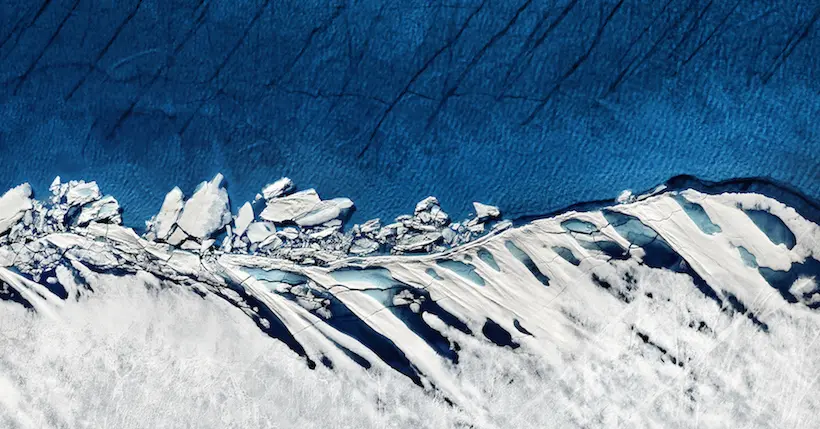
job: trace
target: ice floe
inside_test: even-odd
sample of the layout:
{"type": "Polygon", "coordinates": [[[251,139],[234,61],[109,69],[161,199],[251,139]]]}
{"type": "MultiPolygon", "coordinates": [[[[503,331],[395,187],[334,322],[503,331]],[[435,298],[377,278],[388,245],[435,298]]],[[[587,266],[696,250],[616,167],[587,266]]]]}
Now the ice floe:
{"type": "Polygon", "coordinates": [[[222,174],[218,174],[209,182],[202,182],[192,196],[185,203],[175,224],[187,235],[199,239],[205,239],[221,229],[231,221],[231,211],[227,191],[223,186],[223,178],[222,174]]]}

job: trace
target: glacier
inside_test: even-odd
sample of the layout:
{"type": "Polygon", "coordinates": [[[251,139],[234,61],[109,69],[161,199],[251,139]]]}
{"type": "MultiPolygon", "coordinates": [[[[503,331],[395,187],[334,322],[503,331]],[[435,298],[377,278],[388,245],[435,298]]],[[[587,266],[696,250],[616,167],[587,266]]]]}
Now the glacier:
{"type": "Polygon", "coordinates": [[[606,428],[761,427],[816,427],[820,422],[820,365],[813,357],[820,354],[820,205],[783,187],[757,179],[710,183],[680,176],[646,193],[625,192],[616,200],[592,202],[539,216],[504,220],[500,208],[475,202],[473,217],[455,223],[432,196],[419,202],[412,213],[385,224],[379,219],[345,227],[354,202],[346,198],[322,199],[314,189],[300,190],[286,177],[272,183],[234,213],[220,174],[187,196],[175,187],[141,234],[122,224],[120,205],[93,182],[54,180],[47,199],[37,200],[26,183],[0,196],[0,426],[18,428],[105,427],[341,427],[606,428]]]}

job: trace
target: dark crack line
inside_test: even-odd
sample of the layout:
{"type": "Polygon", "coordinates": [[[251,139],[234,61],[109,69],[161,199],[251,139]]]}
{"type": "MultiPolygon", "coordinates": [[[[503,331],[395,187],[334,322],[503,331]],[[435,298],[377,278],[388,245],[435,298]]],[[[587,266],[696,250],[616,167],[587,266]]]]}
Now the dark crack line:
{"type": "MultiPolygon", "coordinates": [[[[23,35],[39,18],[44,12],[52,0],[45,0],[37,11],[34,16],[29,22],[21,31],[17,37],[18,41],[23,35]]],[[[23,21],[21,17],[10,33],[5,37],[2,43],[0,43],[0,49],[9,41],[19,27],[19,24],[23,21]]]]}
{"type": "MultiPolygon", "coordinates": [[[[217,67],[212,75],[209,77],[208,82],[212,82],[218,78],[224,68],[229,62],[233,56],[244,43],[255,24],[259,20],[269,4],[271,0],[265,0],[261,7],[259,7],[249,23],[245,28],[242,35],[235,43],[217,67]]],[[[192,122],[206,102],[206,100],[203,100],[185,122],[178,132],[181,135],[185,133],[192,122]]],[[[221,91],[220,87],[217,92],[221,91]]]]}
{"type": "Polygon", "coordinates": [[[76,0],[69,11],[60,22],[58,26],[52,34],[47,43],[27,69],[19,78],[20,80],[13,91],[13,95],[17,95],[18,91],[26,81],[31,73],[47,51],[54,42],[68,20],[73,14],[80,2],[80,0],[76,0]]]}
{"type": "Polygon", "coordinates": [[[389,105],[388,101],[379,97],[365,94],[346,92],[326,92],[320,89],[314,92],[303,90],[292,90],[283,88],[279,88],[279,90],[285,93],[290,94],[303,95],[317,100],[326,99],[354,98],[374,101],[384,105],[389,105]]]}
{"type": "MultiPolygon", "coordinates": [[[[500,100],[507,95],[506,93],[521,77],[529,68],[536,50],[540,48],[547,39],[550,34],[555,30],[577,4],[578,0],[571,0],[564,8],[559,15],[548,27],[534,43],[529,49],[521,50],[511,64],[502,80],[502,85],[501,90],[496,100],[500,100]],[[519,71],[510,83],[510,77],[522,58],[526,58],[524,65],[519,70],[519,71]]],[[[530,36],[530,39],[539,30],[541,25],[545,21],[541,21],[534,29],[530,36]]]]}
{"type": "MultiPolygon", "coordinates": [[[[369,49],[373,39],[373,33],[377,24],[382,16],[386,7],[386,2],[379,11],[377,15],[372,19],[368,28],[366,37],[357,56],[353,55],[352,37],[348,36],[348,46],[349,56],[354,59],[348,66],[343,83],[339,92],[343,93],[347,92],[348,88],[361,64],[364,59],[365,55],[369,49]]],[[[338,100],[332,103],[323,119],[326,119],[339,105],[338,100]]]]}
{"type": "Polygon", "coordinates": [[[626,57],[632,50],[637,44],[648,32],[655,24],[662,15],[663,15],[674,0],[668,0],[661,9],[650,21],[636,37],[631,40],[627,49],[621,57],[625,59],[626,57]]]}
{"type": "MultiPolygon", "coordinates": [[[[20,17],[15,23],[9,33],[4,37],[0,43],[0,49],[2,49],[5,45],[17,32],[22,26],[23,20],[24,17],[20,17]]],[[[17,41],[22,36],[18,34],[17,41]]],[[[9,55],[7,54],[4,59],[9,55]]],[[[14,47],[13,45],[12,51],[14,47]]]]}
{"type": "Polygon", "coordinates": [[[122,31],[135,16],[141,6],[143,0],[138,0],[136,5],[116,29],[111,37],[103,48],[98,54],[92,64],[89,65],[88,70],[84,73],[82,77],[74,86],[64,98],[65,101],[70,100],[76,92],[85,82],[90,74],[97,66],[119,36],[122,31]]]}
{"type": "Polygon", "coordinates": [[[481,4],[471,13],[459,29],[456,34],[437,50],[433,55],[428,58],[422,66],[416,71],[396,97],[392,100],[379,119],[371,133],[368,140],[357,155],[357,159],[361,159],[372,145],[378,132],[385,121],[392,111],[410,90],[412,86],[433,63],[439,56],[455,44],[469,25],[472,20],[483,8],[488,0],[483,0],[481,4]]]}
{"type": "MultiPolygon", "coordinates": [[[[346,8],[346,5],[342,4],[336,6],[333,13],[330,18],[316,27],[313,28],[309,33],[301,49],[285,69],[278,80],[282,81],[285,77],[290,75],[293,69],[311,46],[315,37],[319,34],[329,29],[346,8]]],[[[273,79],[265,85],[269,87],[276,85],[273,79]]]]}
{"type": "Polygon", "coordinates": [[[820,17],[820,7],[818,7],[812,17],[801,32],[797,32],[791,36],[783,50],[779,53],[769,71],[762,76],[762,83],[765,84],[771,79],[777,70],[788,58],[794,51],[799,44],[807,38],[813,26],[818,20],[820,17]],[[790,43],[793,39],[795,43],[790,43]]]}
{"type": "MultiPolygon", "coordinates": [[[[125,121],[133,112],[136,106],[159,78],[164,68],[160,67],[153,75],[146,85],[140,86],[140,91],[136,98],[131,102],[129,106],[120,116],[105,138],[110,140],[125,121]]],[[[190,41],[193,36],[201,27],[205,20],[210,4],[209,2],[202,10],[193,25],[178,44],[174,48],[172,53],[166,60],[166,66],[180,53],[186,44],[190,41]]]]}
{"type": "Polygon", "coordinates": [[[669,60],[683,47],[693,34],[695,34],[696,30],[699,26],[703,18],[709,10],[714,3],[713,0],[710,0],[702,10],[697,14],[688,27],[684,33],[684,35],[678,43],[672,48],[667,56],[667,60],[669,60]]]}
{"type": "Polygon", "coordinates": [[[725,28],[725,25],[729,18],[735,11],[742,1],[743,0],[739,0],[727,14],[723,18],[712,30],[706,38],[701,42],[698,45],[693,51],[681,64],[681,66],[686,66],[715,35],[718,34],[718,30],[725,28]]]}
{"type": "Polygon", "coordinates": [[[672,24],[666,27],[661,35],[656,40],[648,51],[641,57],[639,62],[637,55],[627,66],[623,68],[616,78],[610,85],[606,93],[609,94],[615,91],[629,76],[634,75],[635,72],[642,67],[645,62],[654,55],[654,54],[659,48],[661,44],[667,37],[670,31],[674,28],[678,27],[685,17],[696,5],[696,0],[692,0],[686,10],[683,11],[675,20],[672,24]],[[637,65],[633,66],[637,60],[638,61],[637,65]]]}
{"type": "Polygon", "coordinates": [[[523,12],[532,4],[532,0],[526,0],[516,11],[513,16],[502,29],[493,35],[472,58],[459,75],[453,84],[444,94],[433,112],[428,119],[424,131],[423,136],[431,127],[449,99],[456,91],[463,81],[483,57],[490,48],[508,33],[518,20],[523,12]]]}
{"type": "Polygon", "coordinates": [[[558,80],[542,101],[536,106],[528,117],[520,125],[525,126],[529,125],[544,108],[555,93],[559,90],[561,86],[568,78],[572,76],[579,67],[584,64],[600,41],[606,28],[614,16],[624,3],[624,0],[620,0],[610,11],[608,15],[599,27],[592,42],[589,47],[572,65],[558,80]]]}

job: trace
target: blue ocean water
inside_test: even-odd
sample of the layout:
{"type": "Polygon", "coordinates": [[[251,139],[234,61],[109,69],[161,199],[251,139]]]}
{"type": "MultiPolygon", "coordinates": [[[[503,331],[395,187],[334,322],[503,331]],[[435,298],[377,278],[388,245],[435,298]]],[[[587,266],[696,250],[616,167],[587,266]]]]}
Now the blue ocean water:
{"type": "Polygon", "coordinates": [[[509,218],[548,212],[574,203],[613,197],[625,188],[644,190],[682,173],[710,180],[757,176],[785,183],[816,199],[820,191],[820,6],[790,1],[707,2],[694,0],[581,2],[574,0],[501,2],[465,0],[436,2],[205,0],[91,2],[83,0],[0,0],[0,188],[30,182],[41,195],[56,174],[66,179],[96,180],[123,205],[126,224],[138,226],[160,208],[164,194],[177,185],[190,194],[198,182],[223,172],[235,207],[250,199],[267,183],[288,175],[302,188],[315,187],[323,197],[349,196],[358,206],[354,221],[405,214],[422,198],[434,194],[455,218],[468,215],[473,200],[499,205],[509,218]]]}

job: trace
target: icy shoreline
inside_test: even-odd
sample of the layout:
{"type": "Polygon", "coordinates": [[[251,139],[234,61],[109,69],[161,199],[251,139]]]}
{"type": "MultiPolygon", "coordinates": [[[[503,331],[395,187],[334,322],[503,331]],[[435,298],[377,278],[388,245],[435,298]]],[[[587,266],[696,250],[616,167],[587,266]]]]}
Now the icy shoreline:
{"type": "MultiPolygon", "coordinates": [[[[260,255],[290,260],[298,263],[324,265],[344,258],[408,253],[419,254],[439,253],[513,226],[522,226],[539,219],[554,217],[570,211],[586,211],[642,200],[657,194],[692,189],[708,193],[733,192],[755,192],[775,198],[794,208],[806,218],[816,223],[820,217],[820,204],[785,185],[758,178],[738,179],[720,182],[708,182],[689,176],[677,176],[650,190],[635,194],[627,190],[615,199],[580,203],[549,213],[502,220],[500,208],[474,202],[474,216],[456,223],[442,210],[437,199],[431,196],[419,202],[412,215],[402,215],[390,222],[372,219],[362,224],[347,225],[350,213],[355,209],[354,202],[346,198],[321,199],[314,189],[298,190],[290,179],[282,178],[264,187],[254,201],[244,203],[237,209],[232,206],[221,173],[210,181],[202,182],[188,198],[178,187],[168,193],[158,214],[145,222],[146,227],[141,236],[147,240],[198,253],[210,252],[260,255]]],[[[97,223],[122,226],[121,208],[114,196],[103,195],[95,182],[71,181],[63,184],[58,176],[49,188],[51,194],[47,200],[34,200],[30,185],[24,184],[6,192],[0,200],[0,235],[10,242],[97,223]]]]}
{"type": "Polygon", "coordinates": [[[265,188],[257,201],[242,205],[234,217],[219,175],[186,199],[179,190],[172,191],[143,237],[120,224],[117,200],[103,196],[94,183],[54,181],[52,201],[33,201],[28,185],[17,186],[0,199],[0,225],[4,230],[0,246],[0,298],[19,304],[40,316],[59,320],[64,311],[101,291],[136,284],[154,290],[192,291],[204,299],[224,301],[250,318],[263,333],[285,345],[312,369],[321,365],[354,378],[366,376],[372,368],[393,371],[471,411],[490,407],[457,375],[466,338],[509,350],[521,348],[548,368],[572,368],[590,361],[589,371],[602,371],[611,356],[626,356],[642,368],[641,382],[651,387],[668,378],[722,379],[722,389],[731,389],[731,376],[723,376],[721,365],[693,365],[734,335],[774,351],[797,322],[820,327],[820,228],[811,217],[810,203],[800,211],[771,197],[751,192],[709,192],[663,189],[640,195],[623,194],[622,202],[586,210],[572,210],[513,226],[511,221],[486,220],[499,214],[493,208],[477,205],[478,216],[454,228],[433,197],[421,201],[411,214],[383,227],[370,222],[342,231],[344,213],[352,204],[344,199],[322,200],[313,190],[297,191],[286,180],[265,188]],[[362,256],[349,251],[362,237],[379,243],[380,251],[362,256]],[[412,240],[423,252],[409,252],[405,240],[412,240]],[[450,229],[454,240],[439,231],[450,229]]]}
{"type": "MultiPolygon", "coordinates": [[[[438,253],[468,242],[489,232],[502,230],[510,226],[510,221],[498,222],[501,215],[499,208],[475,202],[475,216],[462,222],[452,222],[448,214],[442,210],[437,199],[431,196],[418,203],[412,215],[403,215],[383,225],[381,219],[373,219],[344,230],[345,221],[355,206],[348,198],[321,199],[314,189],[298,190],[289,178],[283,178],[265,187],[254,201],[244,203],[234,216],[222,175],[218,174],[210,181],[202,182],[188,199],[178,187],[167,194],[159,213],[146,222],[146,230],[142,237],[149,241],[201,254],[210,252],[260,255],[291,260],[298,263],[324,265],[347,257],[387,254],[420,253],[438,253]]],[[[23,241],[53,233],[70,231],[96,225],[114,225],[122,227],[121,208],[113,196],[103,195],[95,182],[71,181],[63,184],[58,176],[50,187],[51,195],[46,201],[33,200],[30,185],[24,184],[7,192],[0,200],[0,235],[6,235],[5,242],[23,241]]]]}

